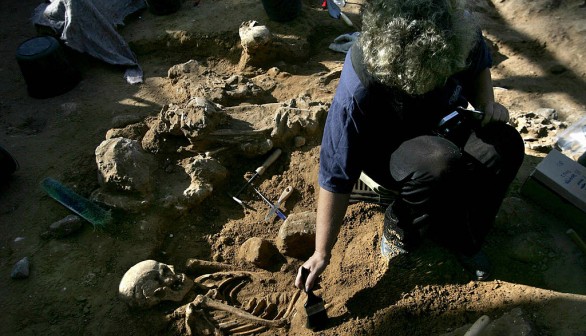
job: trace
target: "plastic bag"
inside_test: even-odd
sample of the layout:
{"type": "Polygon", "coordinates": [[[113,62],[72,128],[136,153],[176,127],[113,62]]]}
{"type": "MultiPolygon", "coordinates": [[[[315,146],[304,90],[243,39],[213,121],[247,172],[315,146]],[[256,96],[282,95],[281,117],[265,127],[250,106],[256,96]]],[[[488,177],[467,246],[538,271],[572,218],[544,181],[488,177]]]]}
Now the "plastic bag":
{"type": "Polygon", "coordinates": [[[586,115],[556,136],[556,147],[565,155],[585,166],[586,166],[586,115]]]}

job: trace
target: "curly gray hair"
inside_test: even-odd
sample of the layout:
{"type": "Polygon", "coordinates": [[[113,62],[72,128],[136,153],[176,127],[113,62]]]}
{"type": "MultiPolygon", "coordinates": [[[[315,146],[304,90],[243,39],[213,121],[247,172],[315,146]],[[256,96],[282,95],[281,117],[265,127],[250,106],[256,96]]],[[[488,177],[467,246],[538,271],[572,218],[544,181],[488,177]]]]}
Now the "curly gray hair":
{"type": "Polygon", "coordinates": [[[369,0],[363,15],[363,29],[358,43],[363,52],[366,69],[378,80],[384,84],[401,90],[411,95],[420,95],[444,84],[448,77],[465,68],[467,57],[477,37],[478,29],[471,15],[466,9],[464,0],[369,0]]]}

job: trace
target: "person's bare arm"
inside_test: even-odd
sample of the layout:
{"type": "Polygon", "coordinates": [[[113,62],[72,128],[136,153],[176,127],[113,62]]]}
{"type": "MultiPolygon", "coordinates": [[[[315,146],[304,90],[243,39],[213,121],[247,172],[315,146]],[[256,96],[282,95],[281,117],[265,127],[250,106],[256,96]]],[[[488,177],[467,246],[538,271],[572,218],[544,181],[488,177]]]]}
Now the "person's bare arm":
{"type": "Polygon", "coordinates": [[[490,68],[485,68],[478,76],[475,80],[472,96],[470,98],[470,102],[474,107],[476,109],[485,113],[485,116],[482,124],[485,125],[491,122],[498,121],[507,122],[509,119],[509,114],[507,109],[500,104],[495,102],[494,99],[493,85],[492,81],[490,68]]]}
{"type": "Polygon", "coordinates": [[[301,267],[299,270],[296,278],[295,285],[300,289],[312,289],[318,277],[322,273],[329,263],[331,256],[331,252],[336,241],[349,201],[349,194],[344,194],[332,193],[320,187],[318,199],[316,226],[316,233],[315,250],[313,254],[302,266],[310,271],[305,283],[303,283],[301,275],[301,267]]]}

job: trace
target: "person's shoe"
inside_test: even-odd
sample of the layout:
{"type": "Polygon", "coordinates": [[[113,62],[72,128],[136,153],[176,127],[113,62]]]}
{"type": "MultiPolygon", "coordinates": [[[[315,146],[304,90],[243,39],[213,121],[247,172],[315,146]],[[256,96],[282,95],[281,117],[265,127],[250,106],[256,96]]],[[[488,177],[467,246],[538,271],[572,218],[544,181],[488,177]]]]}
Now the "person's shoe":
{"type": "Polygon", "coordinates": [[[461,264],[467,271],[471,272],[474,278],[478,281],[485,281],[489,279],[491,275],[491,265],[490,261],[488,257],[483,251],[479,251],[479,252],[472,256],[468,256],[461,254],[458,255],[458,259],[461,264]]]}
{"type": "Polygon", "coordinates": [[[392,242],[388,241],[384,235],[382,235],[380,246],[381,250],[381,254],[385,259],[389,261],[394,258],[400,255],[408,253],[402,246],[403,245],[400,241],[393,239],[392,242]]]}
{"type": "Polygon", "coordinates": [[[389,260],[401,254],[405,254],[409,251],[411,246],[408,242],[407,232],[399,227],[397,218],[393,213],[392,206],[389,206],[385,212],[383,228],[383,232],[381,240],[381,253],[383,257],[389,260]]]}

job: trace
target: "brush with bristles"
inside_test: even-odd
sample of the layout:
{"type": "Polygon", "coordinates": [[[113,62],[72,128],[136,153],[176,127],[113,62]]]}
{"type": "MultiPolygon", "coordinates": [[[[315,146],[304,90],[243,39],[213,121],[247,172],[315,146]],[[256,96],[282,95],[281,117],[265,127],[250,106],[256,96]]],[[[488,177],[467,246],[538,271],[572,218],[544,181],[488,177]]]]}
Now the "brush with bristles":
{"type": "MultiPolygon", "coordinates": [[[[313,330],[319,330],[323,329],[326,325],[328,321],[328,316],[326,311],[325,306],[324,300],[320,297],[314,294],[312,290],[304,290],[307,295],[307,300],[304,306],[306,312],[307,318],[306,327],[313,330]]],[[[302,274],[302,279],[305,289],[305,283],[310,272],[307,268],[302,267],[301,276],[302,274]]]]}

